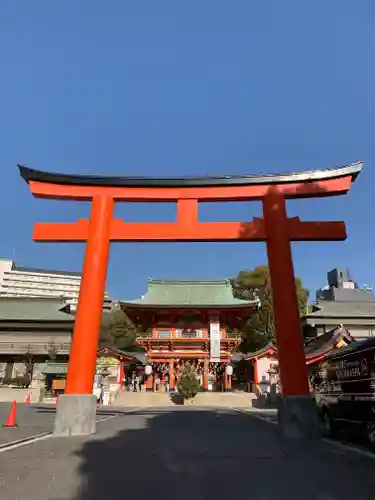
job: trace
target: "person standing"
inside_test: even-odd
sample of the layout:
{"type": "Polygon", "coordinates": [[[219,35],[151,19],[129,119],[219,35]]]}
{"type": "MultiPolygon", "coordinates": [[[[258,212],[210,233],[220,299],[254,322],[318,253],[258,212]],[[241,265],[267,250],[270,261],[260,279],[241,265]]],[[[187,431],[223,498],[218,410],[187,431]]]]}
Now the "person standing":
{"type": "Polygon", "coordinates": [[[165,392],[169,393],[170,391],[170,379],[168,371],[165,375],[164,384],[165,392]]]}
{"type": "Polygon", "coordinates": [[[137,372],[135,379],[136,392],[140,392],[140,388],[141,380],[140,376],[137,372]]]}
{"type": "Polygon", "coordinates": [[[159,373],[158,372],[155,374],[154,383],[154,391],[157,392],[159,391],[160,387],[160,382],[161,382],[159,373]]]}

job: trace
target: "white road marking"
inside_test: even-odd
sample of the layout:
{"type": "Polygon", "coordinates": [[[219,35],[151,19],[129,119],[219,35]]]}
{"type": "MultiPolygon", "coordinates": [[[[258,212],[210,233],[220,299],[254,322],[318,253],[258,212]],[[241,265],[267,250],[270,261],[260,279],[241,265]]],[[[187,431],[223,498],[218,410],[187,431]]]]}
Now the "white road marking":
{"type": "Polygon", "coordinates": [[[233,408],[233,410],[247,415],[261,420],[265,421],[274,425],[278,425],[276,424],[278,423],[264,416],[257,414],[257,412],[249,410],[244,410],[236,408],[233,408]]]}
{"type": "Polygon", "coordinates": [[[21,447],[35,442],[44,440],[50,438],[52,435],[52,433],[42,433],[44,434],[40,434],[33,436],[29,438],[25,438],[25,440],[19,440],[10,442],[6,444],[1,448],[0,449],[0,453],[1,453],[21,447]]]}
{"type": "Polygon", "coordinates": [[[375,461],[375,454],[369,451],[364,450],[353,445],[346,444],[333,440],[327,438],[323,438],[322,441],[337,448],[347,451],[355,452],[356,453],[371,459],[375,461]]]}
{"type": "MultiPolygon", "coordinates": [[[[322,441],[334,447],[347,451],[353,452],[365,457],[375,460],[375,454],[370,451],[365,450],[349,444],[341,443],[337,441],[326,438],[322,438],[322,441]]],[[[267,422],[274,425],[277,425],[277,422],[271,420],[263,416],[258,415],[254,412],[238,409],[234,409],[234,410],[247,415],[267,422]]]]}
{"type": "Polygon", "coordinates": [[[119,415],[111,415],[100,419],[96,421],[96,423],[100,423],[106,421],[117,417],[119,415]]]}
{"type": "Polygon", "coordinates": [[[104,416],[103,418],[97,420],[96,423],[104,422],[113,418],[120,417],[125,415],[130,414],[130,415],[139,411],[143,409],[140,407],[134,407],[136,408],[132,408],[126,411],[124,410],[114,414],[108,416],[104,416]]]}
{"type": "MultiPolygon", "coordinates": [[[[0,445],[0,453],[1,453],[18,448],[24,446],[53,437],[53,432],[45,432],[36,435],[17,440],[11,441],[7,443],[0,445]]],[[[96,421],[96,423],[100,423],[117,417],[120,415],[110,415],[96,421]]]]}

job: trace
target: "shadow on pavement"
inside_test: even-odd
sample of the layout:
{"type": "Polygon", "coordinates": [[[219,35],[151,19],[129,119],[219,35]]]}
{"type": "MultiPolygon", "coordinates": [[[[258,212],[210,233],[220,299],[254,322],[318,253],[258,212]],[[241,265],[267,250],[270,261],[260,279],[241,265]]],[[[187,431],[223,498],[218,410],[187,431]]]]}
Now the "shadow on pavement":
{"type": "MultiPolygon", "coordinates": [[[[111,407],[101,408],[97,409],[96,414],[98,416],[112,416],[124,415],[132,412],[136,410],[135,408],[127,407],[127,410],[115,409],[111,407]]],[[[34,405],[28,408],[35,411],[40,414],[45,414],[52,415],[56,414],[56,407],[54,406],[49,407],[45,406],[40,406],[34,405]]]]}
{"type": "Polygon", "coordinates": [[[284,440],[279,436],[277,427],[242,414],[227,411],[188,410],[183,411],[147,411],[118,418],[121,429],[104,439],[99,436],[84,443],[77,454],[80,459],[81,490],[73,500],[96,500],[110,498],[149,499],[155,500],[169,498],[180,500],[217,500],[234,498],[238,500],[273,500],[277,499],[300,500],[363,500],[372,499],[375,490],[374,461],[319,443],[284,440]]]}

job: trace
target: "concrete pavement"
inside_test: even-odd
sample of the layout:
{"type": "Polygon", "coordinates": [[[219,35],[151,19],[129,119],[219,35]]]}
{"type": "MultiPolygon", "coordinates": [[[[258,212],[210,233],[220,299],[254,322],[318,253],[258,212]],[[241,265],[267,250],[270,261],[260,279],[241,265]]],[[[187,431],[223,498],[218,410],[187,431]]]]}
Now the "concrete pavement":
{"type": "MultiPolygon", "coordinates": [[[[0,402],[0,449],[10,443],[16,441],[28,438],[43,433],[53,431],[56,408],[55,405],[45,404],[35,405],[17,404],[16,409],[16,422],[19,427],[11,428],[2,428],[2,423],[6,422],[12,404],[0,402]]],[[[114,408],[109,406],[102,408],[97,411],[97,422],[106,417],[115,414],[123,414],[124,408],[114,408]]],[[[125,411],[131,411],[131,409],[126,409],[125,411]]]]}
{"type": "MultiPolygon", "coordinates": [[[[46,411],[43,407],[37,407],[29,406],[23,403],[16,406],[16,421],[19,427],[3,429],[0,423],[0,447],[9,442],[21,439],[45,432],[51,432],[53,428],[54,416],[54,408],[50,408],[49,412],[47,407],[46,411]]],[[[8,415],[11,408],[11,403],[0,403],[0,422],[3,423],[7,420],[8,415]]]]}
{"type": "Polygon", "coordinates": [[[375,460],[325,443],[314,444],[305,442],[285,440],[279,436],[276,426],[245,413],[222,409],[213,409],[176,407],[172,409],[145,409],[119,415],[98,424],[98,434],[89,438],[52,438],[0,453],[0,499],[5,500],[64,500],[135,499],[217,500],[234,498],[238,500],[347,500],[365,500],[373,498],[375,489],[375,460]]]}

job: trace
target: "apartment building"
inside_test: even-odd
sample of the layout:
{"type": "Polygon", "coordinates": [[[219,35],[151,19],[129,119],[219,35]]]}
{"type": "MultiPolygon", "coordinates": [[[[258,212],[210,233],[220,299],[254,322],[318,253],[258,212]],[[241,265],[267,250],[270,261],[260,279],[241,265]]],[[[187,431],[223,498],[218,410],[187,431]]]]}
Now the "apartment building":
{"type": "MultiPolygon", "coordinates": [[[[50,298],[54,298],[59,299],[70,306],[73,313],[75,312],[77,306],[81,280],[81,273],[68,271],[64,271],[41,269],[19,266],[12,260],[4,259],[0,259],[0,297],[50,298]]],[[[104,311],[111,311],[113,306],[113,301],[109,294],[105,293],[103,308],[104,311]]]]}

